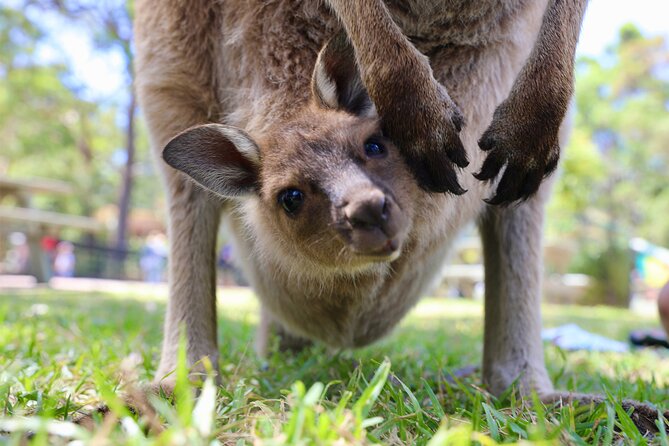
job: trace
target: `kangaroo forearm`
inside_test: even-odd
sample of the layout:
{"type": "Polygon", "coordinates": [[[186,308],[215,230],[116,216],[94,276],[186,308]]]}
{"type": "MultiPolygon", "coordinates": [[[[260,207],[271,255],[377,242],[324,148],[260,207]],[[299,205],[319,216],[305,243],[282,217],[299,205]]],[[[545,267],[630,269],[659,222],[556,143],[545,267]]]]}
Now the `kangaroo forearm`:
{"type": "Polygon", "coordinates": [[[383,53],[385,63],[389,56],[407,51],[410,44],[399,28],[394,22],[384,3],[380,0],[328,0],[332,9],[339,18],[354,46],[359,62],[364,66],[371,64],[383,53]]]}
{"type": "Polygon", "coordinates": [[[547,52],[555,54],[559,59],[573,61],[581,25],[588,0],[551,0],[548,8],[544,16],[538,40],[535,47],[541,47],[547,49],[547,52]]]}
{"type": "MultiPolygon", "coordinates": [[[[391,79],[396,78],[398,73],[406,66],[414,66],[413,72],[417,76],[416,68],[422,63],[428,64],[424,58],[413,46],[394,22],[384,3],[380,0],[329,0],[329,4],[342,23],[353,45],[362,78],[375,105],[382,110],[388,101],[389,97],[387,89],[388,83],[391,79]]],[[[395,90],[394,94],[401,93],[395,90]]]]}
{"type": "Polygon", "coordinates": [[[551,0],[549,5],[544,15],[539,35],[532,53],[514,85],[513,94],[522,95],[523,91],[528,96],[534,96],[537,89],[545,92],[537,97],[546,97],[546,101],[551,103],[564,114],[573,91],[573,75],[575,51],[587,0],[551,0]]]}
{"type": "Polygon", "coordinates": [[[383,131],[397,146],[421,187],[434,192],[449,192],[459,195],[466,191],[460,185],[453,166],[464,167],[468,166],[468,157],[459,135],[463,122],[462,114],[444,87],[436,81],[427,58],[412,45],[395,22],[382,0],[329,0],[330,6],[344,26],[353,47],[362,82],[377,110],[383,131]]]}
{"type": "Polygon", "coordinates": [[[503,166],[507,167],[497,186],[495,195],[486,201],[490,204],[500,205],[531,196],[536,193],[543,179],[556,170],[560,154],[558,136],[559,128],[566,115],[573,92],[574,78],[574,53],[587,0],[551,0],[543,16],[539,33],[529,57],[516,79],[508,96],[496,109],[491,123],[479,140],[479,146],[489,154],[476,178],[485,182],[498,176],[503,166]]]}

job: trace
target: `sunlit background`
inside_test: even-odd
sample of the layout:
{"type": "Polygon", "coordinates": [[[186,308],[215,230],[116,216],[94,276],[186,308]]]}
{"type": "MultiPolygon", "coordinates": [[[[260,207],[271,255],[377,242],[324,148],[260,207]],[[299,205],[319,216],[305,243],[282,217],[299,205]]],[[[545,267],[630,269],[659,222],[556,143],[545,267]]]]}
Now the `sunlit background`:
{"type": "MultiPolygon", "coordinates": [[[[0,9],[0,270],[2,286],[25,286],[57,276],[163,281],[166,258],[164,197],[149,155],[147,133],[132,91],[132,6],[123,1],[4,0],[0,9]]],[[[669,193],[667,182],[669,163],[669,5],[666,0],[593,0],[589,6],[578,49],[576,115],[572,139],[566,150],[547,221],[545,298],[557,302],[604,303],[620,306],[651,306],[659,288],[669,277],[669,193]]],[[[445,282],[436,293],[477,297],[481,292],[480,250],[475,238],[464,237],[454,261],[457,267],[445,270],[445,282]]],[[[222,283],[244,283],[232,266],[234,256],[221,236],[222,283]]]]}

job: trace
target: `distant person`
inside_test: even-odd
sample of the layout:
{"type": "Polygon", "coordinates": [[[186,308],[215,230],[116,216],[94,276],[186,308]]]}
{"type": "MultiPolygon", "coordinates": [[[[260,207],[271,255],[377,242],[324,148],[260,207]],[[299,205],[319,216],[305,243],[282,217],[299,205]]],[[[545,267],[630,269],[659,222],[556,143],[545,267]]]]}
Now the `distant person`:
{"type": "Polygon", "coordinates": [[[167,240],[165,234],[158,232],[151,232],[146,239],[145,244],[140,253],[140,267],[142,271],[144,281],[152,283],[157,283],[163,281],[163,273],[166,265],[167,257],[167,240]]]}
{"type": "Polygon", "coordinates": [[[658,302],[658,309],[662,325],[665,331],[665,336],[669,338],[669,280],[660,291],[658,297],[657,304],[658,302]]]}
{"type": "Polygon", "coordinates": [[[74,251],[74,245],[67,241],[62,241],[57,244],[55,256],[53,263],[54,276],[65,277],[73,277],[76,264],[76,259],[74,251]]]}
{"type": "Polygon", "coordinates": [[[54,268],[54,263],[56,258],[57,252],[57,248],[59,243],[59,239],[51,232],[49,232],[41,238],[40,244],[42,250],[44,254],[42,257],[42,266],[46,277],[48,278],[55,273],[54,268]]]}
{"type": "Polygon", "coordinates": [[[236,285],[235,276],[235,269],[233,255],[233,247],[229,244],[224,244],[219,254],[217,261],[217,265],[221,272],[220,277],[221,281],[221,285],[226,286],[232,286],[236,285]]]}
{"type": "Polygon", "coordinates": [[[30,251],[26,235],[20,232],[14,232],[9,235],[9,240],[11,247],[7,254],[6,264],[7,264],[6,268],[7,272],[14,274],[25,274],[29,271],[30,251]]]}
{"type": "Polygon", "coordinates": [[[645,329],[632,331],[629,336],[631,344],[639,346],[661,346],[669,348],[669,280],[658,293],[657,302],[659,316],[663,329],[645,329]]]}

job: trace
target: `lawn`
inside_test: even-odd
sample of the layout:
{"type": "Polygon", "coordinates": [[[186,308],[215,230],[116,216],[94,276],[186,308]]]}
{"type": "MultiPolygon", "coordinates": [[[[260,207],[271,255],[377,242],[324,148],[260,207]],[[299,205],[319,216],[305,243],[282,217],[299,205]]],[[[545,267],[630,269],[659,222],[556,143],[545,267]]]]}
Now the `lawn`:
{"type": "MultiPolygon", "coordinates": [[[[318,346],[294,355],[274,354],[264,362],[252,350],[258,307],[250,291],[230,290],[219,294],[219,341],[221,353],[222,386],[214,386],[209,379],[200,389],[200,398],[194,400],[185,369],[177,370],[178,387],[172,404],[160,397],[151,398],[151,416],[139,417],[127,411],[118,396],[122,391],[137,392],[137,385],[151,380],[159,357],[164,301],[163,296],[127,295],[30,290],[0,293],[0,444],[26,444],[25,430],[30,432],[29,444],[108,444],[113,445],[178,444],[189,445],[236,444],[423,444],[438,445],[514,443],[559,444],[669,444],[665,435],[644,439],[633,426],[617,402],[623,397],[649,402],[661,408],[669,409],[669,355],[665,351],[639,350],[624,354],[606,353],[566,352],[549,345],[545,352],[550,374],[559,389],[609,394],[607,403],[598,407],[546,407],[535,401],[520,401],[512,391],[497,400],[483,390],[479,372],[459,378],[450,374],[480,362],[482,347],[482,306],[475,302],[445,299],[425,299],[390,337],[366,349],[334,353],[318,346]],[[91,433],[70,422],[103,401],[111,407],[112,417],[94,417],[98,427],[91,433]]],[[[545,306],[544,310],[545,327],[573,322],[588,330],[624,341],[632,328],[658,326],[655,318],[643,318],[627,311],[605,308],[545,306]]]]}

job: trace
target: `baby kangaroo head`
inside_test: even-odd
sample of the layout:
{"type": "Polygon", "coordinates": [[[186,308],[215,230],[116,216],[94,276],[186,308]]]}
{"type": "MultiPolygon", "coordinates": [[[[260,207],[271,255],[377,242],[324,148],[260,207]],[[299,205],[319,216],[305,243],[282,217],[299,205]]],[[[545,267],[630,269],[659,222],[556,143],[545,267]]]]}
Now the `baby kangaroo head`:
{"type": "Polygon", "coordinates": [[[221,196],[244,201],[241,209],[259,249],[259,254],[289,262],[299,262],[320,269],[356,271],[379,263],[393,260],[399,256],[413,220],[414,202],[419,190],[395,146],[383,136],[372,104],[360,81],[351,47],[342,36],[329,41],[319,55],[312,78],[312,100],[289,119],[265,127],[264,133],[252,136],[239,128],[220,124],[208,124],[192,128],[176,136],[165,148],[162,156],[169,165],[186,173],[199,184],[221,196]]]}
{"type": "Polygon", "coordinates": [[[260,194],[266,205],[262,208],[267,211],[273,203],[276,211],[265,214],[264,221],[271,221],[275,233],[281,234],[287,246],[297,247],[300,252],[319,264],[340,268],[348,266],[355,268],[374,263],[393,260],[399,255],[408,232],[413,213],[411,194],[414,182],[394,145],[382,136],[376,119],[351,115],[340,111],[313,108],[307,110],[292,123],[268,140],[270,146],[278,149],[263,151],[260,194]]]}

